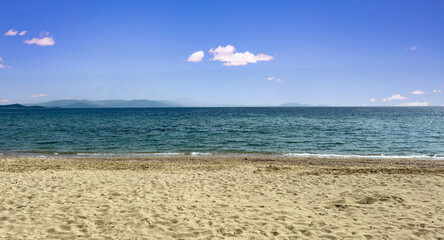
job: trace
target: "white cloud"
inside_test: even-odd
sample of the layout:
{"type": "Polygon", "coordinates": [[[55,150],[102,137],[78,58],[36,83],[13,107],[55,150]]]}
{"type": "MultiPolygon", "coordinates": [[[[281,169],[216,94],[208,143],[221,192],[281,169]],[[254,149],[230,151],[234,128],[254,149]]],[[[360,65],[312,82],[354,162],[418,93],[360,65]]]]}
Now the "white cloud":
{"type": "Polygon", "coordinates": [[[2,91],[3,89],[3,91],[7,89],[5,88],[1,88],[2,91]]]}
{"type": "Polygon", "coordinates": [[[241,66],[246,65],[249,63],[256,63],[260,61],[270,61],[274,59],[272,56],[264,54],[259,54],[255,55],[247,51],[243,53],[241,52],[237,52],[233,45],[228,45],[225,47],[219,45],[216,49],[210,48],[209,53],[213,55],[212,61],[222,61],[224,66],[241,66]]]}
{"type": "Polygon", "coordinates": [[[371,102],[375,102],[378,101],[374,98],[371,98],[370,101],[371,102]]]}
{"type": "Polygon", "coordinates": [[[45,97],[49,95],[41,93],[39,94],[34,94],[30,96],[32,98],[45,97]]]}
{"type": "Polygon", "coordinates": [[[49,36],[49,32],[44,32],[40,34],[40,38],[33,38],[29,40],[25,40],[24,43],[29,44],[34,44],[40,46],[52,46],[56,43],[55,42],[52,36],[49,36]]]}
{"type": "Polygon", "coordinates": [[[0,103],[8,103],[11,101],[8,99],[0,99],[0,103]]]}
{"type": "Polygon", "coordinates": [[[407,47],[406,51],[415,51],[417,49],[416,46],[412,46],[408,48],[407,47]]]}
{"type": "Polygon", "coordinates": [[[421,95],[425,94],[425,92],[420,90],[416,90],[416,91],[411,92],[411,94],[416,95],[421,95]]]}
{"type": "Polygon", "coordinates": [[[15,29],[11,29],[9,30],[3,35],[8,36],[13,36],[17,35],[18,31],[15,30],[15,29]]]}
{"type": "Polygon", "coordinates": [[[268,77],[267,80],[270,81],[275,81],[279,83],[284,83],[284,81],[279,78],[277,78],[273,76],[272,77],[268,77]]]}
{"type": "Polygon", "coordinates": [[[201,50],[196,52],[195,52],[191,54],[188,58],[188,62],[202,62],[202,60],[204,56],[204,52],[201,50]]]}
{"type": "Polygon", "coordinates": [[[407,99],[407,98],[399,94],[395,94],[395,95],[390,96],[392,97],[382,99],[383,102],[395,100],[403,100],[407,99]]]}
{"type": "Polygon", "coordinates": [[[27,30],[24,30],[19,33],[18,31],[14,29],[11,29],[9,30],[3,35],[8,36],[16,36],[18,34],[20,36],[22,36],[26,34],[27,32],[27,30]]]}
{"type": "Polygon", "coordinates": [[[429,103],[427,102],[406,102],[408,103],[402,103],[394,106],[429,106],[429,103]]]}
{"type": "Polygon", "coordinates": [[[4,63],[4,61],[0,56],[0,69],[12,68],[10,67],[12,66],[7,66],[1,63],[4,63]]]}
{"type": "Polygon", "coordinates": [[[437,89],[439,90],[435,89],[434,88],[433,93],[440,93],[443,91],[441,89],[437,89]]]}

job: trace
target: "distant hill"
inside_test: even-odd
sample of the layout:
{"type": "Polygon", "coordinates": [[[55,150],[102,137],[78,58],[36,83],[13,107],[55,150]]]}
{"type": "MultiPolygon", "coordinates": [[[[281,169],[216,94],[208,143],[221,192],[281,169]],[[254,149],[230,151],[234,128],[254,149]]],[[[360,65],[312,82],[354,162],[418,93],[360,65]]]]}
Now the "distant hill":
{"type": "Polygon", "coordinates": [[[158,101],[146,100],[104,100],[100,101],[78,100],[55,100],[57,101],[52,101],[39,104],[40,106],[49,107],[72,108],[149,108],[170,107],[176,107],[170,104],[158,101]]]}
{"type": "Polygon", "coordinates": [[[0,105],[0,109],[41,109],[46,107],[38,106],[26,106],[19,104],[11,104],[9,105],[0,105]]]}
{"type": "MultiPolygon", "coordinates": [[[[187,99],[181,99],[170,101],[166,100],[162,101],[148,100],[144,99],[138,100],[100,100],[96,101],[86,100],[58,100],[36,104],[39,106],[31,106],[31,104],[19,105],[21,104],[6,105],[0,106],[0,108],[30,108],[28,107],[36,108],[40,107],[53,108],[157,108],[180,107],[256,107],[258,106],[238,105],[215,104],[187,99]],[[2,107],[4,106],[16,106],[14,107],[2,107]]],[[[286,103],[275,107],[316,107],[327,106],[325,105],[315,105],[295,103],[286,103]]]]}
{"type": "Polygon", "coordinates": [[[287,103],[277,106],[280,107],[328,107],[328,105],[312,105],[308,104],[292,103],[287,103]]]}
{"type": "Polygon", "coordinates": [[[292,103],[286,103],[278,106],[281,107],[310,107],[313,105],[308,104],[292,103]]]}

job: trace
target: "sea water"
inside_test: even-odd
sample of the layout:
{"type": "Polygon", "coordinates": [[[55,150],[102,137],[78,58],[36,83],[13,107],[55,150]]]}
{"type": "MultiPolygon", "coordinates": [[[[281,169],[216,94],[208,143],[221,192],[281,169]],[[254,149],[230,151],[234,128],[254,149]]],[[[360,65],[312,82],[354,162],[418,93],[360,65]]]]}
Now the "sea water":
{"type": "Polygon", "coordinates": [[[236,108],[181,108],[71,109],[0,109],[0,151],[2,155],[15,154],[66,154],[80,156],[110,156],[203,155],[268,155],[291,156],[352,157],[385,157],[389,158],[406,157],[444,160],[444,107],[274,107],[236,108]]]}

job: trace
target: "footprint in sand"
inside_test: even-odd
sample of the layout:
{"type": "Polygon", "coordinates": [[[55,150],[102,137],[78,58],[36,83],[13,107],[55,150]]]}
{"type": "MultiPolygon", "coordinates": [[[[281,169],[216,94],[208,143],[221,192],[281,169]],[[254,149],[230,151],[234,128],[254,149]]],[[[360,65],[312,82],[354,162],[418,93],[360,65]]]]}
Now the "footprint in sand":
{"type": "Polygon", "coordinates": [[[364,197],[366,198],[360,200],[360,201],[357,202],[360,204],[372,204],[378,201],[378,200],[372,197],[364,197]]]}

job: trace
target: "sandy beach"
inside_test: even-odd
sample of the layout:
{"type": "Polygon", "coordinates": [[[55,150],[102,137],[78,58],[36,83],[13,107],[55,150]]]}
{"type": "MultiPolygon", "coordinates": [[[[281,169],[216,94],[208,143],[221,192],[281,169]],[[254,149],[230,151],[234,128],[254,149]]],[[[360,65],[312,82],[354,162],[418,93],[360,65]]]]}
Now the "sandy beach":
{"type": "Polygon", "coordinates": [[[0,156],[0,239],[230,239],[234,238],[243,239],[444,239],[444,161],[351,159],[329,159],[262,157],[182,157],[124,158],[16,157],[0,156]]]}

